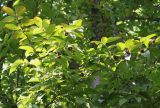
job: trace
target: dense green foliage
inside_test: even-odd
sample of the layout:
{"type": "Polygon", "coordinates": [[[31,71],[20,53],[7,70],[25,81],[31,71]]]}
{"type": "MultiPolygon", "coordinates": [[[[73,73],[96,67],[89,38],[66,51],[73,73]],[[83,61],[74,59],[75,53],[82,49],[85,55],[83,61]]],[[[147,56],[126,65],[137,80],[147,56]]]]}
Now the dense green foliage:
{"type": "Polygon", "coordinates": [[[160,0],[14,0],[1,0],[0,5],[0,108],[159,108],[160,104],[160,48],[160,0]]]}

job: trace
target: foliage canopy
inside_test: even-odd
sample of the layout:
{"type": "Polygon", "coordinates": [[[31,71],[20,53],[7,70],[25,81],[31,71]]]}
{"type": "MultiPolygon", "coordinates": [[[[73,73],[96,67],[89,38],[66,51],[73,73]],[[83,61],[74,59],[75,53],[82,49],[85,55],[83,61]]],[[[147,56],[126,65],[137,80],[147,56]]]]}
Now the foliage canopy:
{"type": "Polygon", "coordinates": [[[160,81],[159,77],[160,73],[160,10],[160,0],[13,0],[1,0],[0,7],[0,92],[0,107],[5,108],[79,108],[151,108],[158,108],[160,105],[160,81]]]}

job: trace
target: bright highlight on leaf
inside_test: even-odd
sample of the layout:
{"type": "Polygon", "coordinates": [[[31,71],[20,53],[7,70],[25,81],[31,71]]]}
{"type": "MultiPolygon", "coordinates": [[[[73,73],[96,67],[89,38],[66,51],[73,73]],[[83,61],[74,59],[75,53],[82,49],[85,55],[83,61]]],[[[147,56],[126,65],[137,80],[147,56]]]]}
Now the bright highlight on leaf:
{"type": "Polygon", "coordinates": [[[5,27],[10,30],[20,30],[20,27],[16,25],[12,24],[5,24],[5,27]]]}
{"type": "Polygon", "coordinates": [[[13,6],[15,6],[19,4],[20,0],[16,0],[13,4],[13,6]]]}
{"type": "Polygon", "coordinates": [[[37,83],[41,81],[38,79],[40,78],[35,77],[31,78],[28,82],[29,83],[36,83],[37,81],[37,83]]]}
{"type": "Polygon", "coordinates": [[[31,60],[30,63],[31,64],[37,67],[41,65],[41,61],[38,59],[33,59],[35,60],[31,60]]]}
{"type": "Polygon", "coordinates": [[[34,49],[30,46],[20,46],[19,48],[28,52],[34,52],[34,49]]]}
{"type": "Polygon", "coordinates": [[[82,20],[81,19],[73,21],[73,25],[78,26],[76,27],[80,27],[82,24],[82,20]]]}
{"type": "Polygon", "coordinates": [[[16,71],[17,67],[23,63],[23,60],[19,59],[17,60],[11,65],[10,72],[9,74],[14,73],[12,72],[16,71]]]}
{"type": "Polygon", "coordinates": [[[15,16],[15,14],[14,10],[8,7],[4,6],[2,9],[2,11],[3,11],[9,15],[11,16],[15,16]]]}
{"type": "Polygon", "coordinates": [[[108,39],[107,37],[102,37],[101,40],[102,43],[105,44],[107,43],[108,39]]]}
{"type": "Polygon", "coordinates": [[[34,20],[35,24],[39,27],[41,28],[42,26],[42,19],[39,17],[35,17],[34,20]]]}

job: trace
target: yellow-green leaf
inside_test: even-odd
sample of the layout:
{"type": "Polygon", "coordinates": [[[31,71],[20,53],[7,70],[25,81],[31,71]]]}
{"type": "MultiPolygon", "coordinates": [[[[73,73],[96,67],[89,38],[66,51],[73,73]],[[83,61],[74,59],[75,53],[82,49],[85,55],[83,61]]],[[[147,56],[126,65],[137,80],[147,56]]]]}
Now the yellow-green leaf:
{"type": "Polygon", "coordinates": [[[11,16],[15,16],[15,14],[14,10],[8,7],[4,6],[2,9],[4,12],[11,16]]]}
{"type": "Polygon", "coordinates": [[[41,61],[38,59],[34,59],[30,61],[30,64],[36,66],[37,67],[41,65],[41,61]]]}
{"type": "Polygon", "coordinates": [[[131,51],[134,50],[139,49],[142,45],[138,40],[130,39],[125,42],[125,46],[131,51]]]}
{"type": "Polygon", "coordinates": [[[121,42],[117,43],[117,45],[118,49],[123,50],[126,48],[125,44],[121,42]]]}
{"type": "Polygon", "coordinates": [[[36,83],[34,82],[40,82],[39,78],[38,77],[34,77],[32,78],[27,82],[30,83],[34,83],[32,82],[36,83]]]}
{"type": "Polygon", "coordinates": [[[15,71],[16,71],[17,67],[24,62],[22,61],[24,60],[18,59],[11,65],[9,74],[10,74],[15,71]]]}
{"type": "Polygon", "coordinates": [[[109,37],[107,43],[113,42],[121,38],[119,37],[109,37]]]}
{"type": "Polygon", "coordinates": [[[20,0],[16,0],[13,4],[13,6],[15,6],[19,4],[20,0]]]}
{"type": "Polygon", "coordinates": [[[106,44],[108,40],[108,38],[106,37],[102,37],[101,39],[101,43],[104,44],[106,44]]]}
{"type": "Polygon", "coordinates": [[[15,17],[11,16],[7,16],[1,21],[6,22],[11,22],[15,21],[15,17]]]}
{"type": "Polygon", "coordinates": [[[46,28],[50,25],[50,20],[46,19],[45,18],[42,22],[43,27],[46,28]]]}
{"type": "Polygon", "coordinates": [[[34,35],[39,34],[43,32],[43,29],[41,28],[33,28],[28,31],[30,32],[25,32],[26,35],[34,35]]]}
{"type": "Polygon", "coordinates": [[[151,38],[156,36],[155,32],[154,34],[151,34],[147,36],[147,38],[151,38]]]}
{"type": "Polygon", "coordinates": [[[156,44],[160,44],[160,37],[158,37],[155,42],[156,44]]]}
{"type": "Polygon", "coordinates": [[[34,52],[34,49],[30,46],[20,46],[19,48],[28,52],[34,52]]]}
{"type": "Polygon", "coordinates": [[[17,17],[18,16],[20,16],[26,12],[26,8],[23,6],[19,5],[15,7],[17,17]]]}
{"type": "Polygon", "coordinates": [[[18,38],[22,38],[20,39],[25,38],[26,38],[26,35],[21,31],[16,31],[14,34],[15,37],[18,38]]]}
{"type": "Polygon", "coordinates": [[[77,25],[75,26],[80,27],[82,24],[82,20],[81,19],[73,21],[73,25],[77,25]]]}
{"type": "Polygon", "coordinates": [[[35,23],[38,27],[42,27],[42,19],[39,17],[35,17],[34,19],[35,23]]]}
{"type": "Polygon", "coordinates": [[[35,22],[33,19],[29,19],[22,23],[23,26],[30,26],[36,23],[35,22]]]}
{"type": "Polygon", "coordinates": [[[5,27],[10,30],[19,30],[21,28],[19,26],[12,24],[5,24],[5,27]]]}
{"type": "Polygon", "coordinates": [[[147,47],[148,47],[150,42],[150,38],[144,37],[143,36],[140,40],[140,42],[141,42],[147,47]]]}
{"type": "Polygon", "coordinates": [[[51,34],[53,33],[55,29],[55,25],[54,24],[50,24],[46,30],[46,34],[50,35],[51,34]]]}

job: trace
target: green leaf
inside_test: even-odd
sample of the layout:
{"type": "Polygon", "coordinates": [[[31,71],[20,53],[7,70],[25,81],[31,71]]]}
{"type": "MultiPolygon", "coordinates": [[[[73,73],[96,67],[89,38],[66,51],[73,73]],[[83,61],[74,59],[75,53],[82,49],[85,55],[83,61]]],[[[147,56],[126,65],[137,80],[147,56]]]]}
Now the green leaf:
{"type": "Polygon", "coordinates": [[[150,39],[151,38],[156,36],[156,34],[151,34],[147,36],[146,37],[150,39]]]}
{"type": "Polygon", "coordinates": [[[125,45],[130,51],[135,50],[137,51],[140,47],[141,48],[142,45],[141,42],[137,41],[139,40],[130,39],[126,41],[125,44],[125,45]]]}
{"type": "Polygon", "coordinates": [[[158,37],[155,41],[156,44],[160,44],[160,37],[158,37]]]}
{"type": "Polygon", "coordinates": [[[34,49],[30,46],[20,46],[19,48],[28,52],[34,52],[34,49]]]}
{"type": "Polygon", "coordinates": [[[102,37],[101,40],[102,43],[104,44],[116,41],[117,40],[121,38],[119,37],[112,37],[106,38],[108,37],[102,37]]]}
{"type": "Polygon", "coordinates": [[[145,37],[143,37],[140,39],[140,43],[141,41],[148,49],[149,43],[150,45],[150,40],[151,38],[156,36],[156,34],[152,34],[145,37]]]}
{"type": "Polygon", "coordinates": [[[141,97],[136,97],[137,102],[139,102],[140,103],[142,99],[141,97]]]}
{"type": "Polygon", "coordinates": [[[9,74],[14,73],[12,72],[16,71],[17,67],[23,63],[23,60],[19,59],[18,59],[11,65],[9,74]]]}
{"type": "Polygon", "coordinates": [[[75,31],[77,32],[72,32],[77,36],[75,37],[80,37],[81,38],[85,35],[81,32],[75,31]]]}
{"type": "Polygon", "coordinates": [[[39,17],[34,17],[34,21],[37,26],[41,28],[42,26],[42,19],[39,17]]]}
{"type": "Polygon", "coordinates": [[[108,39],[107,37],[102,37],[101,39],[101,43],[105,45],[107,43],[108,39]]]}
{"type": "Polygon", "coordinates": [[[10,30],[19,30],[21,28],[19,26],[12,24],[5,24],[5,27],[10,30]]]}
{"type": "Polygon", "coordinates": [[[76,98],[76,102],[82,104],[86,102],[84,99],[85,98],[77,97],[76,98]]]}
{"type": "Polygon", "coordinates": [[[45,28],[49,28],[48,27],[50,24],[50,20],[46,19],[45,18],[42,22],[42,26],[45,28]]]}
{"type": "Polygon", "coordinates": [[[119,37],[109,37],[107,43],[113,42],[121,38],[119,37]]]}
{"type": "Polygon", "coordinates": [[[91,41],[91,43],[93,43],[97,45],[101,44],[100,43],[100,41],[91,41]]]}
{"type": "Polygon", "coordinates": [[[18,38],[24,38],[22,39],[27,38],[25,34],[21,31],[16,31],[14,34],[15,37],[18,38]]]}
{"type": "Polygon", "coordinates": [[[140,42],[142,42],[147,48],[149,46],[150,40],[150,39],[146,37],[142,37],[140,40],[140,42]]]}
{"type": "Polygon", "coordinates": [[[73,25],[77,26],[75,27],[80,27],[82,24],[82,20],[81,19],[73,21],[73,25]]]}
{"type": "Polygon", "coordinates": [[[15,14],[14,10],[8,7],[4,6],[2,9],[2,11],[3,11],[9,15],[11,16],[15,16],[15,14]]]}
{"type": "Polygon", "coordinates": [[[123,98],[119,100],[119,104],[120,106],[127,102],[127,99],[123,98]]]}
{"type": "Polygon", "coordinates": [[[41,61],[38,59],[34,59],[30,61],[30,64],[36,66],[37,67],[41,65],[41,61]]]}
{"type": "Polygon", "coordinates": [[[123,50],[126,48],[125,43],[120,42],[118,43],[117,44],[118,49],[123,50]]]}
{"type": "Polygon", "coordinates": [[[26,12],[26,8],[23,6],[19,5],[15,7],[17,17],[18,16],[20,16],[26,12]]]}
{"type": "Polygon", "coordinates": [[[34,19],[30,19],[26,20],[26,21],[22,23],[22,26],[30,26],[35,24],[35,23],[34,19]]]}
{"type": "Polygon", "coordinates": [[[5,25],[5,23],[1,21],[0,22],[0,31],[5,25]]]}
{"type": "Polygon", "coordinates": [[[30,32],[25,32],[26,35],[34,35],[39,34],[43,32],[43,29],[41,28],[32,28],[28,31],[30,32]]]}
{"type": "Polygon", "coordinates": [[[35,77],[31,78],[28,82],[29,83],[36,83],[40,82],[39,78],[35,77]]]}
{"type": "Polygon", "coordinates": [[[63,25],[64,29],[68,32],[72,32],[71,31],[79,28],[79,26],[73,25],[63,25]]]}
{"type": "Polygon", "coordinates": [[[15,6],[19,4],[20,0],[16,0],[13,4],[13,6],[15,6]]]}
{"type": "Polygon", "coordinates": [[[129,72],[129,69],[126,62],[124,61],[123,61],[119,63],[117,67],[118,71],[122,73],[126,73],[125,74],[129,72]]]}
{"type": "Polygon", "coordinates": [[[1,21],[6,22],[11,22],[15,21],[15,17],[11,16],[7,16],[1,21]]]}
{"type": "Polygon", "coordinates": [[[50,35],[54,32],[55,28],[55,26],[56,25],[52,24],[51,25],[50,24],[46,30],[46,32],[49,36],[50,35]]]}

